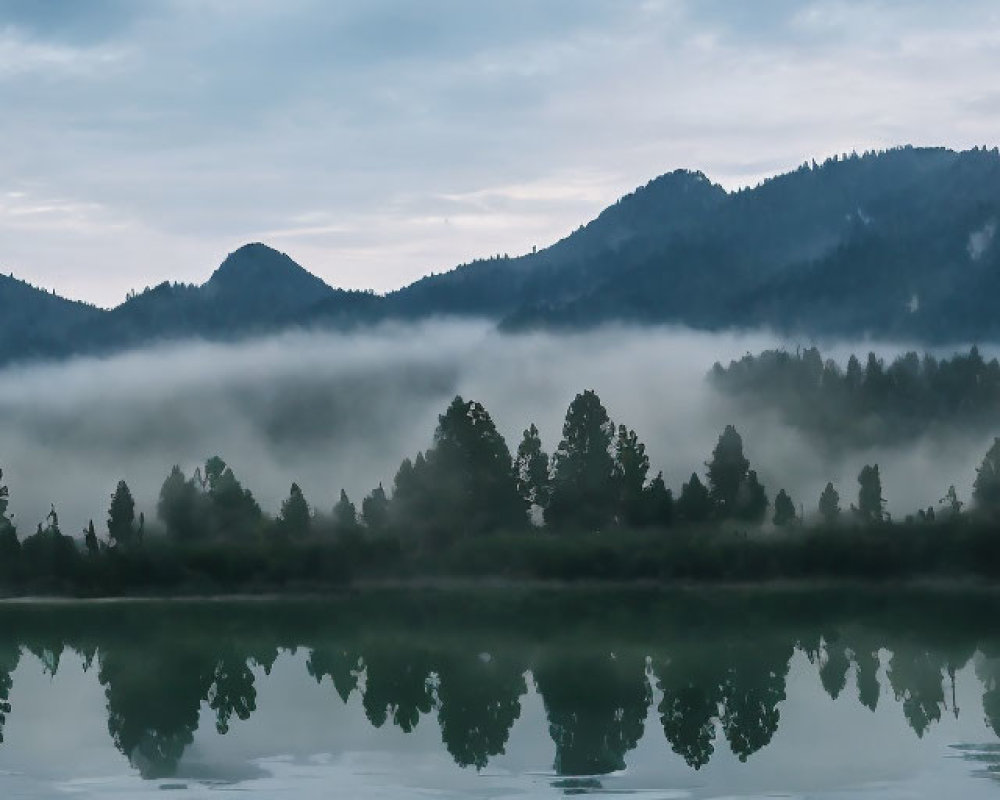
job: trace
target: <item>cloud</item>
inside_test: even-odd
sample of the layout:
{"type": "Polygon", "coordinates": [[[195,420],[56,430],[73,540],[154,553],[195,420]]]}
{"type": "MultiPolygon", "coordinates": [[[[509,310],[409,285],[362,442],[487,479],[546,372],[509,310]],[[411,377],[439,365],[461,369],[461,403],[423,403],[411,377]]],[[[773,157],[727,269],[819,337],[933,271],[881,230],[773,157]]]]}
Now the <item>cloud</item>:
{"type": "MultiPolygon", "coordinates": [[[[565,410],[577,392],[594,387],[615,421],[634,428],[648,448],[654,473],[660,469],[676,493],[693,471],[701,472],[725,424],[734,423],[743,436],[747,453],[773,498],[780,487],[811,511],[828,479],[835,482],[845,505],[856,497],[858,472],[864,463],[880,463],[889,509],[898,516],[936,503],[953,482],[964,500],[991,438],[974,435],[930,438],[902,446],[826,456],[771,414],[737,407],[711,392],[703,378],[711,364],[776,344],[770,336],[705,335],[683,330],[610,328],[572,336],[542,334],[503,336],[478,323],[437,323],[417,326],[387,326],[360,334],[296,333],[238,344],[180,343],[111,357],[6,369],[0,375],[0,465],[11,491],[11,507],[23,532],[29,533],[54,502],[67,531],[79,531],[91,517],[101,528],[116,481],[125,478],[148,517],[154,514],[158,490],[174,462],[190,473],[210,455],[221,454],[269,512],[276,513],[293,480],[301,484],[310,503],[328,512],[343,486],[356,503],[381,481],[389,489],[400,461],[430,446],[437,418],[456,393],[485,403],[513,452],[530,422],[536,422],[549,452],[558,446],[565,410]]],[[[843,361],[847,353],[867,348],[842,342],[828,351],[843,361]]]]}
{"type": "Polygon", "coordinates": [[[963,147],[993,142],[1000,118],[989,77],[996,73],[998,12],[983,0],[944,9],[937,3],[773,2],[517,2],[485,6],[442,0],[414,5],[400,2],[171,2],[87,4],[87,12],[9,0],[0,4],[0,140],[8,144],[0,171],[0,193],[21,191],[107,212],[86,226],[50,231],[44,240],[0,211],[0,263],[25,277],[106,304],[119,302],[128,289],[174,277],[201,279],[236,245],[274,233],[283,248],[333,284],[391,289],[424,274],[496,252],[521,252],[556,241],[656,174],[680,167],[699,168],[728,187],[749,184],[815,156],[907,142],[963,147]],[[462,225],[445,225],[455,203],[475,209],[462,225]],[[310,214],[322,222],[295,223],[310,214]]]}

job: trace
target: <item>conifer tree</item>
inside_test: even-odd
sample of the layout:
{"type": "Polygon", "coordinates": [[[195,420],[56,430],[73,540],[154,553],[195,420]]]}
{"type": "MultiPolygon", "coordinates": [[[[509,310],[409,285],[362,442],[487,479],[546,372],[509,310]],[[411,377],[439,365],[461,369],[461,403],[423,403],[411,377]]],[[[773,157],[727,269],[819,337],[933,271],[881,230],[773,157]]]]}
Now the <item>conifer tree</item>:
{"type": "Polygon", "coordinates": [[[553,457],[552,495],[545,513],[545,521],[548,526],[556,528],[577,527],[587,531],[604,529],[611,521],[615,512],[616,495],[614,462],[610,451],[614,427],[603,405],[594,390],[586,390],[575,398],[568,408],[563,428],[563,437],[553,457]]]}
{"type": "Polygon", "coordinates": [[[777,526],[785,526],[796,520],[796,513],[794,504],[784,489],[781,489],[775,497],[773,522],[777,526]]]}
{"type": "Polygon", "coordinates": [[[747,478],[749,467],[749,461],[744,455],[742,438],[733,425],[727,425],[713,450],[711,460],[706,463],[709,493],[714,505],[722,517],[736,517],[740,498],[740,491],[747,478]]]}
{"type": "Polygon", "coordinates": [[[615,443],[614,478],[618,492],[618,513],[619,521],[628,526],[639,526],[645,523],[644,492],[646,479],[650,466],[645,450],[645,445],[639,441],[635,432],[622,425],[618,429],[618,435],[615,443]]]}
{"type": "Polygon", "coordinates": [[[107,525],[110,542],[116,547],[128,547],[136,544],[135,516],[135,504],[131,493],[125,481],[120,480],[112,497],[109,509],[107,525]]]}
{"type": "Polygon", "coordinates": [[[388,502],[386,494],[381,483],[367,496],[363,499],[362,504],[361,518],[365,526],[372,532],[381,532],[385,530],[388,524],[388,502]]]}
{"type": "Polygon", "coordinates": [[[88,554],[92,557],[96,557],[99,553],[99,543],[94,524],[92,518],[84,532],[84,541],[88,554]]]}
{"type": "Polygon", "coordinates": [[[832,483],[829,481],[820,497],[818,508],[820,514],[824,522],[829,525],[835,524],[838,521],[841,511],[839,503],[840,498],[832,483]]]}
{"type": "Polygon", "coordinates": [[[333,509],[333,523],[335,528],[338,533],[348,533],[356,531],[358,527],[358,520],[355,506],[350,500],[345,490],[341,489],[339,500],[333,509]]]}
{"type": "Polygon", "coordinates": [[[972,498],[977,510],[989,513],[995,513],[1000,510],[1000,438],[995,438],[978,469],[973,486],[972,498]]]}
{"type": "Polygon", "coordinates": [[[548,455],[544,452],[537,427],[533,422],[524,432],[522,440],[518,447],[515,462],[518,491],[526,506],[536,506],[543,509],[547,506],[551,490],[549,470],[550,465],[548,455]]]}
{"type": "Polygon", "coordinates": [[[302,538],[308,535],[311,525],[311,518],[309,506],[298,484],[293,482],[290,488],[288,497],[283,501],[277,521],[277,527],[281,534],[290,538],[302,538]]]}
{"type": "Polygon", "coordinates": [[[886,502],[882,496],[881,482],[878,465],[864,465],[858,477],[859,489],[858,505],[856,511],[862,520],[867,523],[883,522],[885,516],[884,507],[886,502]]]}
{"type": "Polygon", "coordinates": [[[686,522],[697,523],[707,521],[712,515],[713,505],[708,488],[703,484],[696,473],[692,473],[688,482],[683,484],[680,496],[676,505],[677,516],[686,522]]]}

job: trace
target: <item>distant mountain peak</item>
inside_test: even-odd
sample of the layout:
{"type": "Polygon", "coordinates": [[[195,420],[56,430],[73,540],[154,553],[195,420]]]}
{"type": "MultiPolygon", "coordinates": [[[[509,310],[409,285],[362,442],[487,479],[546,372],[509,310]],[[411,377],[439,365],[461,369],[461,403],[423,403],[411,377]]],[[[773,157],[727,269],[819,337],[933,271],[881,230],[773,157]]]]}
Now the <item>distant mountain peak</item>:
{"type": "Polygon", "coordinates": [[[233,280],[240,282],[286,280],[290,278],[307,279],[311,282],[322,283],[320,279],[310,273],[286,254],[278,251],[263,243],[256,242],[246,244],[229,254],[212,275],[205,287],[227,283],[233,280]]]}

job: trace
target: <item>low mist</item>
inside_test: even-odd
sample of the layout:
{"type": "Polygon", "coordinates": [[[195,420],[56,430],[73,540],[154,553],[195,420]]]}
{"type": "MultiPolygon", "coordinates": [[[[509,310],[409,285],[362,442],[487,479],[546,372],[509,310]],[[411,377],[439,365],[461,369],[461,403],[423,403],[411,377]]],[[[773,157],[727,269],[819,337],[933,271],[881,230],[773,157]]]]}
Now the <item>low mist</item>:
{"type": "MultiPolygon", "coordinates": [[[[664,328],[608,328],[581,334],[500,335],[484,323],[439,322],[412,326],[388,326],[362,333],[294,333],[238,344],[190,343],[164,346],[115,356],[9,369],[0,372],[0,463],[11,492],[11,509],[22,536],[30,533],[55,502],[64,533],[78,533],[91,517],[102,531],[110,497],[119,478],[127,480],[141,509],[152,518],[160,485],[175,462],[189,474],[210,455],[220,454],[268,512],[276,513],[293,480],[299,483],[311,505],[329,512],[343,487],[356,503],[381,481],[388,490],[401,459],[429,446],[438,415],[456,393],[485,403],[513,452],[526,425],[536,422],[549,452],[557,445],[567,404],[583,388],[595,388],[615,421],[636,429],[652,461],[652,474],[661,469],[675,494],[693,470],[701,472],[724,425],[733,422],[744,437],[745,451],[772,497],[782,487],[809,513],[828,479],[838,487],[844,508],[857,497],[857,474],[863,464],[879,462],[889,511],[896,517],[937,503],[952,482],[967,501],[975,471],[993,435],[926,438],[905,446],[828,456],[772,414],[739,409],[711,390],[704,377],[712,364],[783,343],[769,335],[719,335],[664,328]]],[[[824,349],[839,359],[871,347],[841,342],[824,349]]],[[[904,348],[881,347],[884,356],[904,348]]]]}

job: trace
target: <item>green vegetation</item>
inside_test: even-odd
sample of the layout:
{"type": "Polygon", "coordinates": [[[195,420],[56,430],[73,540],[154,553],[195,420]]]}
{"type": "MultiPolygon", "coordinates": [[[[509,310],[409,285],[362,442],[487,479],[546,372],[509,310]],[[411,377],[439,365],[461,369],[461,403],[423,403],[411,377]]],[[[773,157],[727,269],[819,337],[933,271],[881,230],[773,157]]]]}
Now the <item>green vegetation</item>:
{"type": "Polygon", "coordinates": [[[844,369],[833,360],[825,359],[815,346],[791,352],[771,349],[756,356],[749,354],[725,367],[716,363],[710,374],[710,381],[717,390],[746,404],[779,411],[788,423],[806,432],[824,447],[884,444],[910,440],[935,429],[943,431],[996,429],[1000,424],[1000,361],[984,359],[976,346],[947,360],[908,351],[888,364],[871,352],[864,365],[852,354],[844,369]]]}
{"type": "Polygon", "coordinates": [[[212,456],[189,477],[175,465],[161,487],[155,520],[148,527],[123,479],[110,498],[105,537],[89,522],[78,541],[62,532],[55,507],[34,534],[21,540],[7,512],[9,490],[0,485],[0,585],[7,594],[43,592],[94,595],[292,591],[323,589],[355,580],[406,580],[451,577],[491,577],[532,580],[718,580],[741,581],[826,578],[1000,577],[1000,439],[996,439],[980,464],[967,511],[952,485],[938,504],[895,522],[886,512],[878,464],[867,464],[859,472],[856,501],[843,513],[837,489],[830,482],[808,512],[780,488],[772,506],[735,427],[726,425],[707,461],[704,480],[695,471],[676,500],[660,474],[650,479],[647,451],[634,430],[613,423],[595,391],[578,394],[567,410],[560,443],[550,462],[534,425],[530,425],[514,457],[482,404],[456,397],[439,417],[431,448],[401,462],[390,494],[379,484],[357,507],[344,490],[329,512],[311,505],[294,482],[276,517],[268,516],[222,457],[212,456]]]}

